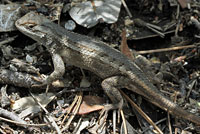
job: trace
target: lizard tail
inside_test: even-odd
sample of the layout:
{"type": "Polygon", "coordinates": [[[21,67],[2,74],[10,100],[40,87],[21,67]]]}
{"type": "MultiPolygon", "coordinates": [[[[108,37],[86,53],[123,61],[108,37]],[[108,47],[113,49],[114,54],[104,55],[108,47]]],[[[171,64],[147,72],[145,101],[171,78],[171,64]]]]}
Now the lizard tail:
{"type": "Polygon", "coordinates": [[[163,96],[160,92],[153,84],[149,83],[148,84],[143,83],[138,84],[140,82],[144,82],[143,81],[139,81],[139,82],[135,83],[139,85],[136,86],[130,85],[129,84],[128,89],[133,91],[143,96],[148,99],[148,101],[159,107],[164,110],[169,112],[171,114],[179,118],[182,118],[190,121],[198,125],[200,125],[200,117],[185,110],[173,102],[168,99],[167,97],[163,96]]]}
{"type": "Polygon", "coordinates": [[[165,97],[159,93],[158,92],[154,92],[152,97],[151,94],[150,96],[151,92],[150,90],[150,94],[144,95],[143,93],[143,95],[149,99],[151,100],[149,101],[156,105],[162,109],[163,109],[167,111],[171,114],[179,118],[182,118],[190,121],[198,125],[200,125],[200,117],[196,115],[185,110],[176,104],[165,97]]]}

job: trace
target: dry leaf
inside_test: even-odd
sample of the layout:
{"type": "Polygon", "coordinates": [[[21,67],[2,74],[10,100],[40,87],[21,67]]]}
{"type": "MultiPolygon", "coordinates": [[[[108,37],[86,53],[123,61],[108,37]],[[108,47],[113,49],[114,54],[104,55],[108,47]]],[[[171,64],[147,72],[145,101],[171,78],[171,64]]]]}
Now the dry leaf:
{"type": "Polygon", "coordinates": [[[75,4],[75,6],[70,9],[69,13],[70,15],[76,23],[85,27],[90,28],[94,26],[98,23],[102,21],[110,24],[113,23],[115,23],[118,19],[119,14],[121,6],[121,0],[95,0],[93,1],[85,1],[81,3],[75,4]]]}
{"type": "Polygon", "coordinates": [[[0,32],[4,32],[16,30],[15,24],[14,24],[16,20],[20,18],[20,7],[21,9],[20,5],[16,4],[12,4],[2,5],[1,3],[0,8],[0,32]]]}
{"type": "MultiPolygon", "coordinates": [[[[38,105],[34,100],[32,97],[24,97],[20,99],[14,102],[15,103],[11,105],[11,108],[14,110],[21,109],[25,109],[33,106],[37,106],[38,105]]],[[[46,93],[41,94],[37,95],[34,96],[37,98],[37,99],[44,107],[52,101],[55,96],[54,94],[49,92],[49,93],[46,94],[46,93]]]]}
{"type": "Polygon", "coordinates": [[[126,32],[127,31],[123,30],[121,35],[122,37],[122,39],[120,47],[121,52],[129,58],[129,59],[134,60],[133,54],[132,53],[129,48],[127,44],[126,32]]]}
{"type": "Polygon", "coordinates": [[[186,8],[189,1],[190,0],[178,0],[178,1],[182,8],[186,8]]]}
{"type": "Polygon", "coordinates": [[[78,112],[78,114],[88,114],[88,113],[103,109],[104,107],[102,104],[106,103],[105,102],[103,98],[96,96],[84,96],[83,101],[78,112]]]}

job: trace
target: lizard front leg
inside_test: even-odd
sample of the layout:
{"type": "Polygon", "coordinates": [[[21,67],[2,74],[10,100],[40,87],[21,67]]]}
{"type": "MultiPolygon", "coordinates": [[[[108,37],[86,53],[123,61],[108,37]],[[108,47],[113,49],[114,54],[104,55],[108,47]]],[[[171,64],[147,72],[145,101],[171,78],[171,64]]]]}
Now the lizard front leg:
{"type": "Polygon", "coordinates": [[[48,87],[53,81],[57,80],[63,76],[65,72],[65,66],[64,62],[62,58],[59,54],[55,53],[50,54],[52,55],[52,59],[54,67],[54,71],[47,77],[46,82],[47,86],[46,93],[48,92],[48,87]]]}
{"type": "Polygon", "coordinates": [[[34,87],[38,86],[42,86],[47,85],[46,92],[47,94],[50,83],[51,85],[53,81],[57,80],[63,76],[65,72],[65,66],[64,62],[62,58],[59,54],[52,52],[51,54],[54,67],[54,71],[48,76],[43,84],[39,85],[33,85],[33,87],[36,86],[34,87]]]}
{"type": "Polygon", "coordinates": [[[64,62],[62,58],[59,54],[55,53],[52,53],[52,59],[54,67],[54,71],[48,76],[47,81],[46,79],[47,84],[50,84],[54,81],[60,78],[64,75],[65,71],[65,66],[64,62]]]}

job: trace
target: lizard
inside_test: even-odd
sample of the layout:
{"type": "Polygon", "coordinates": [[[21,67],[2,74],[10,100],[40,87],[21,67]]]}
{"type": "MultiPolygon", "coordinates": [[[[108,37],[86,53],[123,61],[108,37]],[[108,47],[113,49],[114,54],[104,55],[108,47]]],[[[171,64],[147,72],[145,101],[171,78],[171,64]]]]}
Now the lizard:
{"type": "Polygon", "coordinates": [[[54,70],[47,78],[44,84],[49,85],[54,81],[61,78],[65,72],[65,63],[88,70],[94,73],[103,79],[101,85],[104,91],[108,96],[112,102],[112,104],[108,104],[106,108],[107,110],[116,109],[123,109],[123,98],[118,89],[121,88],[126,88],[138,94],[143,96],[149,100],[154,104],[162,109],[167,111],[174,116],[188,120],[200,126],[200,117],[189,112],[188,112],[161,94],[157,87],[153,85],[143,71],[132,61],[119,51],[111,47],[106,43],[92,38],[85,35],[78,34],[67,30],[43,16],[38,14],[34,12],[30,12],[16,21],[15,24],[18,30],[27,36],[38,42],[40,44],[45,46],[47,50],[50,54],[53,62],[54,70]]]}

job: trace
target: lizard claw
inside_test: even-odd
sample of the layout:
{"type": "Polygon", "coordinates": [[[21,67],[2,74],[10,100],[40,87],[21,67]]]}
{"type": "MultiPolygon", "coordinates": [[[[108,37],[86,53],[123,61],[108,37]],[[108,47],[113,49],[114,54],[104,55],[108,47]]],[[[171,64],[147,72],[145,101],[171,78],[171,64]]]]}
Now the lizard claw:
{"type": "Polygon", "coordinates": [[[107,104],[107,106],[106,104],[102,110],[101,109],[100,115],[98,120],[99,124],[102,124],[102,118],[104,121],[107,117],[108,113],[109,110],[113,109],[113,105],[111,104],[107,104]]]}
{"type": "Polygon", "coordinates": [[[116,109],[120,109],[118,110],[122,109],[123,105],[123,100],[122,100],[117,104],[109,104],[105,105],[103,109],[101,110],[99,119],[105,114],[107,114],[109,110],[116,109]]]}
{"type": "Polygon", "coordinates": [[[99,118],[97,122],[98,122],[98,125],[97,130],[101,130],[101,128],[103,128],[105,124],[108,114],[108,111],[111,109],[107,109],[107,106],[105,106],[104,109],[101,110],[99,118]]]}
{"type": "Polygon", "coordinates": [[[102,110],[101,110],[99,118],[97,122],[98,122],[97,132],[98,131],[102,130],[101,131],[103,130],[101,129],[105,127],[106,120],[108,116],[108,112],[113,109],[116,109],[114,105],[112,104],[107,104],[107,106],[106,104],[102,110]]]}
{"type": "Polygon", "coordinates": [[[107,114],[109,110],[113,109],[113,105],[112,104],[109,104],[105,105],[103,109],[102,109],[100,113],[99,120],[106,114],[107,114]]]}

